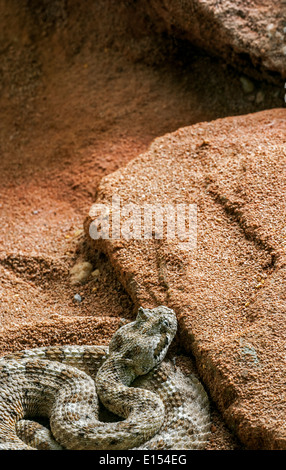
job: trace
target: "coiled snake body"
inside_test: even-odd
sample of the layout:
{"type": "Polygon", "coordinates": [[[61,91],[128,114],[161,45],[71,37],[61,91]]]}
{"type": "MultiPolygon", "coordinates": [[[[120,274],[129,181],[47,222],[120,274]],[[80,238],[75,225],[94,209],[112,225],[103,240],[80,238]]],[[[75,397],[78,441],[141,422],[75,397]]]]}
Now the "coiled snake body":
{"type": "Polygon", "coordinates": [[[161,306],[151,310],[140,308],[136,320],[120,328],[113,337],[108,348],[103,346],[70,346],[38,348],[8,355],[0,359],[0,449],[108,449],[151,448],[204,448],[209,432],[208,400],[200,383],[193,377],[186,378],[169,362],[163,361],[169,346],[176,333],[177,325],[175,313],[167,307],[161,306]],[[98,397],[105,407],[123,419],[115,422],[103,422],[98,419],[99,407],[98,397]],[[29,417],[48,417],[50,430],[29,417]]]}

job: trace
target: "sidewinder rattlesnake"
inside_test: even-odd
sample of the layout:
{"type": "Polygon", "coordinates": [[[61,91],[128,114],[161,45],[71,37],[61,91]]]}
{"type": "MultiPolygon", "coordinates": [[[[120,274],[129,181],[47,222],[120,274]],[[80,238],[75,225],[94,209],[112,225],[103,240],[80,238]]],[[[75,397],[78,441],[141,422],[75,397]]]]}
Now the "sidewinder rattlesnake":
{"type": "Polygon", "coordinates": [[[210,430],[210,422],[207,396],[200,382],[193,376],[186,376],[170,361],[163,361],[168,348],[176,333],[177,327],[176,315],[171,309],[161,306],[151,310],[140,307],[135,321],[122,326],[113,336],[109,346],[79,346],[45,347],[22,351],[0,358],[0,449],[131,449],[200,449],[205,447],[210,430]],[[99,406],[98,397],[106,408],[124,419],[114,422],[102,422],[98,418],[99,406]],[[49,419],[50,430],[29,417],[43,416],[49,419]]]}

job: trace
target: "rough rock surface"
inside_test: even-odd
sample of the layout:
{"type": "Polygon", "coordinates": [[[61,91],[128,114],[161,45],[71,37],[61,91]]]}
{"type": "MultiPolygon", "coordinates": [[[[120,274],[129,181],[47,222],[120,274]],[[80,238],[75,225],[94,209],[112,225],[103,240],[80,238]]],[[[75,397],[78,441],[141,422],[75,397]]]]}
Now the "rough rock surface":
{"type": "MultiPolygon", "coordinates": [[[[132,239],[132,223],[129,227],[131,236],[129,240],[123,238],[123,224],[119,239],[91,239],[89,229],[96,218],[89,215],[85,223],[91,253],[95,248],[107,254],[121,281],[136,304],[151,306],[165,304],[177,311],[179,326],[179,339],[183,347],[195,356],[198,369],[210,394],[217,404],[229,426],[248,448],[286,449],[285,350],[286,330],[285,323],[286,303],[285,282],[286,278],[285,259],[285,207],[286,109],[276,109],[249,115],[225,118],[193,125],[156,139],[146,153],[132,161],[128,165],[103,179],[97,190],[96,202],[111,206],[112,195],[120,196],[121,208],[128,203],[136,203],[142,210],[144,203],[175,205],[181,203],[197,205],[197,243],[194,249],[181,248],[179,238],[167,239],[165,235],[160,239],[132,239]]],[[[124,218],[122,213],[121,224],[131,222],[131,216],[124,218]]]]}
{"type": "Polygon", "coordinates": [[[172,35],[189,40],[196,45],[231,61],[237,68],[238,64],[243,67],[247,66],[247,59],[251,61],[257,69],[264,69],[286,77],[286,36],[284,29],[286,22],[286,14],[285,3],[278,0],[270,0],[245,2],[245,0],[227,1],[207,0],[186,0],[182,1],[166,0],[153,0],[149,2],[150,15],[156,18],[156,23],[172,35]]]}

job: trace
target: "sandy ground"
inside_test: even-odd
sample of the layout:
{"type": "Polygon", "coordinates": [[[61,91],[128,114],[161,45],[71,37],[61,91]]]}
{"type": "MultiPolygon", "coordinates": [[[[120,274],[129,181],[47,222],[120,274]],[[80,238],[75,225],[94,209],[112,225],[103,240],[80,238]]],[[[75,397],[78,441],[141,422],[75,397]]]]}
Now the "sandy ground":
{"type": "MultiPolygon", "coordinates": [[[[132,319],[134,313],[132,303],[104,256],[98,255],[93,267],[100,270],[100,276],[81,286],[70,285],[69,271],[84,249],[82,223],[94,198],[97,185],[102,177],[122,166],[145,150],[154,138],[183,126],[228,115],[242,114],[283,105],[283,88],[265,83],[254,82],[254,92],[246,93],[242,86],[241,75],[225,64],[185,45],[153,36],[151,26],[148,35],[148,61],[144,54],[145,42],[133,40],[135,26],[127,29],[133,17],[122,11],[122,22],[115,21],[104,34],[104,20],[93,37],[84,38],[82,27],[84,12],[63,11],[60,15],[46,16],[30,3],[28,7],[5,1],[0,12],[5,23],[0,38],[1,54],[0,77],[1,104],[0,111],[1,132],[0,137],[0,209],[1,213],[0,246],[1,297],[0,312],[0,353],[46,344],[81,343],[106,343],[119,324],[120,318],[132,319]],[[83,300],[79,303],[73,298],[78,293],[83,300]]],[[[221,449],[241,448],[226,429],[214,408],[213,413],[213,435],[208,448],[221,449]]],[[[102,13],[109,13],[101,5],[102,13]]]]}

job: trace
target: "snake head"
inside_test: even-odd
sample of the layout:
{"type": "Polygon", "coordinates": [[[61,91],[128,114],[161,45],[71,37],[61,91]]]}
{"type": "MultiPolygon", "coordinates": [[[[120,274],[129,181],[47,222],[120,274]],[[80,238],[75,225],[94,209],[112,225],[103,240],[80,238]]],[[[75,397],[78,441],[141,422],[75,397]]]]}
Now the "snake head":
{"type": "Polygon", "coordinates": [[[177,323],[176,316],[175,312],[171,309],[165,306],[161,306],[151,309],[140,307],[136,318],[136,322],[142,327],[142,331],[146,331],[149,329],[152,335],[156,332],[168,332],[172,340],[176,333],[177,329],[177,323]],[[145,329],[143,326],[145,322],[145,329]]]}
{"type": "Polygon", "coordinates": [[[118,361],[125,364],[126,368],[130,371],[130,376],[144,375],[159,364],[164,358],[177,330],[177,321],[175,312],[169,308],[164,306],[161,306],[151,309],[140,307],[135,321],[127,324],[118,329],[112,338],[109,345],[109,351],[110,357],[116,357],[118,361]]]}
{"type": "Polygon", "coordinates": [[[175,312],[171,309],[165,306],[161,306],[151,309],[140,307],[135,321],[134,326],[140,335],[141,350],[144,351],[145,360],[141,362],[142,366],[142,371],[149,370],[159,364],[164,358],[177,330],[177,321],[175,312]]]}

